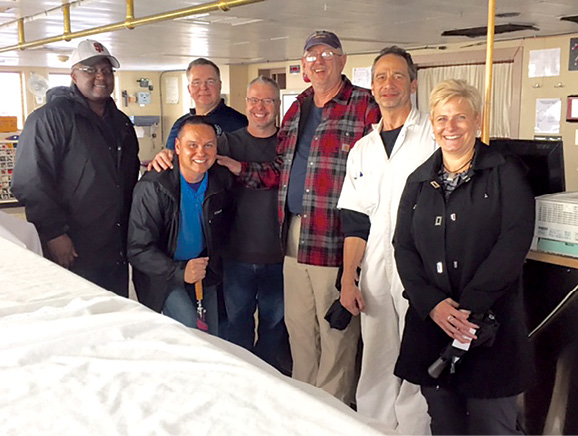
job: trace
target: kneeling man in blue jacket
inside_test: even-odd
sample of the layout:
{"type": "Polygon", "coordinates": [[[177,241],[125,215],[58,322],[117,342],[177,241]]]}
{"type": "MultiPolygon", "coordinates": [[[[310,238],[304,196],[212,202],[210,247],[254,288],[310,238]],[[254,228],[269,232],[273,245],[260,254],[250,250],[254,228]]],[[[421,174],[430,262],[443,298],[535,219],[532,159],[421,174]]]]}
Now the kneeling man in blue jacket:
{"type": "Polygon", "coordinates": [[[191,116],[181,124],[175,144],[173,169],[161,172],[152,171],[145,174],[135,187],[128,229],[128,257],[133,269],[134,282],[139,301],[154,310],[163,313],[189,327],[205,326],[204,321],[208,324],[209,333],[217,335],[218,320],[216,286],[221,280],[221,263],[219,254],[227,237],[233,214],[233,199],[230,190],[234,182],[233,177],[226,168],[215,165],[217,151],[217,133],[214,126],[198,116],[191,116]],[[202,305],[206,311],[206,320],[199,321],[194,283],[203,283],[203,296],[202,305]]]}

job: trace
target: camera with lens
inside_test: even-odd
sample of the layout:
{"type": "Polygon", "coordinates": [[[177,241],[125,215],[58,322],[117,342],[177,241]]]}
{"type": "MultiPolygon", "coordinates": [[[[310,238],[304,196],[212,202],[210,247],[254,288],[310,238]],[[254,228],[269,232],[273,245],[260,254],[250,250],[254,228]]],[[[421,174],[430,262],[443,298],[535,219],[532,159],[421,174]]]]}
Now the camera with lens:
{"type": "Polygon", "coordinates": [[[459,348],[453,345],[453,342],[447,345],[442,351],[439,358],[428,367],[428,374],[435,379],[439,378],[448,365],[450,365],[450,373],[456,372],[456,365],[464,354],[471,348],[480,346],[489,347],[493,345],[499,325],[493,311],[489,311],[484,314],[473,314],[469,316],[469,321],[479,326],[476,332],[477,339],[473,339],[468,349],[459,348]]]}

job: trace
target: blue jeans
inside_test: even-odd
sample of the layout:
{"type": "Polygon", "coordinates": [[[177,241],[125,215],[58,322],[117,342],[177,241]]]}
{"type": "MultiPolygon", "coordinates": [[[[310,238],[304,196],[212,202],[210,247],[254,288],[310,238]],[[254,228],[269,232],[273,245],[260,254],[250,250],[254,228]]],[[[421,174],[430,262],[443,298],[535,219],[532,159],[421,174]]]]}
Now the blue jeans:
{"type": "Polygon", "coordinates": [[[279,369],[281,359],[286,358],[283,354],[288,348],[288,338],[284,320],[283,275],[282,263],[274,264],[254,264],[232,261],[224,261],[224,297],[229,323],[229,335],[228,340],[251,351],[266,362],[279,369]],[[258,338],[255,344],[255,321],[254,314],[258,307],[258,338]]]}
{"type": "MultiPolygon", "coordinates": [[[[194,286],[191,286],[190,294],[184,287],[175,287],[169,294],[165,302],[162,310],[163,314],[179,322],[188,327],[197,329],[197,304],[194,295],[194,286]]],[[[203,306],[206,310],[206,321],[208,325],[208,334],[217,335],[218,331],[218,319],[216,290],[215,286],[205,287],[203,294],[203,306]]]]}

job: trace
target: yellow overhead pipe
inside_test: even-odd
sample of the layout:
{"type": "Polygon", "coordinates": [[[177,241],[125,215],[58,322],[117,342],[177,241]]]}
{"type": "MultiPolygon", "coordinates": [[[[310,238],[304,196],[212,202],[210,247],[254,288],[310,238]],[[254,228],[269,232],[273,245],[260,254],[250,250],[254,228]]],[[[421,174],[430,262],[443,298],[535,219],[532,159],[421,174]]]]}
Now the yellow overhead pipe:
{"type": "Polygon", "coordinates": [[[71,32],[70,11],[70,5],[71,4],[67,3],[63,5],[63,18],[64,32],[63,36],[65,41],[69,41],[71,40],[70,36],[69,36],[71,32]]]}
{"type": "MultiPolygon", "coordinates": [[[[19,38],[19,43],[14,45],[0,48],[0,53],[19,49],[23,50],[27,48],[35,47],[64,40],[68,41],[72,39],[129,28],[130,29],[139,26],[152,23],[180,18],[195,14],[206,13],[218,10],[227,11],[231,8],[264,1],[266,0],[241,0],[219,1],[153,15],[141,18],[134,19],[134,9],[133,0],[127,0],[127,19],[123,22],[121,22],[75,32],[66,33],[66,17],[65,20],[65,33],[56,36],[28,42],[24,41],[24,32],[23,19],[18,20],[19,38]]],[[[68,21],[68,27],[70,31],[70,21],[68,21]]]]}
{"type": "Polygon", "coordinates": [[[495,0],[489,0],[488,7],[487,40],[487,45],[485,71],[485,87],[483,111],[482,130],[481,139],[485,144],[489,144],[491,115],[492,99],[493,64],[494,44],[495,16],[495,0]]]}
{"type": "MultiPolygon", "coordinates": [[[[125,23],[130,23],[134,20],[134,1],[132,0],[126,0],[126,18],[125,23]]],[[[135,27],[133,25],[127,24],[127,28],[131,30],[135,27]]]]}
{"type": "Polygon", "coordinates": [[[23,44],[25,41],[24,26],[24,22],[23,18],[20,18],[18,21],[18,34],[19,44],[23,44]]]}

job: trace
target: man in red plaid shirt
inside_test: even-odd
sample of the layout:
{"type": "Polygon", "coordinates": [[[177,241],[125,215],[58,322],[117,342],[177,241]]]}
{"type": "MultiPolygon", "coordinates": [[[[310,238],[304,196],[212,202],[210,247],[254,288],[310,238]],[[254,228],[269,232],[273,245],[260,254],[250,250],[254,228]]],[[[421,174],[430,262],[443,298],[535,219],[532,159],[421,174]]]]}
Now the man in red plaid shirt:
{"type": "Polygon", "coordinates": [[[318,31],[310,35],[305,44],[301,67],[313,85],[299,95],[286,114],[279,132],[276,160],[269,163],[237,163],[225,157],[218,162],[228,167],[249,187],[279,187],[279,216],[286,255],[284,261],[285,319],[290,337],[294,378],[322,388],[347,404],[351,404],[356,383],[355,360],[359,335],[359,321],[356,316],[345,330],[331,329],[324,317],[329,307],[339,296],[335,284],[338,267],[342,263],[343,241],[338,210],[336,206],[345,176],[348,152],[355,142],[370,130],[371,125],[379,120],[380,112],[369,90],[354,86],[342,73],[346,60],[340,41],[333,32],[318,31]]]}

